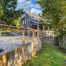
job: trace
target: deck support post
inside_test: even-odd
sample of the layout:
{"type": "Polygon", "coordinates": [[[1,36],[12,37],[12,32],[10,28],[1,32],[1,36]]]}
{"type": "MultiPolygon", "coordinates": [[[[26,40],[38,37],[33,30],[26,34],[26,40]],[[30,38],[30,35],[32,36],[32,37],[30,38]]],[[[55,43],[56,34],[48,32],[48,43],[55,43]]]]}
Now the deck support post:
{"type": "Polygon", "coordinates": [[[37,30],[39,30],[39,23],[37,26],[37,30]]]}
{"type": "Polygon", "coordinates": [[[43,37],[44,35],[44,25],[43,27],[43,37]]]}
{"type": "Polygon", "coordinates": [[[5,55],[0,56],[0,66],[8,66],[7,54],[3,54],[5,55]]]}
{"type": "Polygon", "coordinates": [[[34,54],[34,42],[35,36],[35,32],[32,32],[32,57],[34,54]]]}
{"type": "Polygon", "coordinates": [[[22,39],[23,37],[23,41],[22,44],[23,42],[22,50],[24,61],[26,62],[25,50],[25,36],[24,38],[25,34],[24,36],[25,32],[24,34],[25,30],[22,30],[22,34],[23,36],[22,39]]]}

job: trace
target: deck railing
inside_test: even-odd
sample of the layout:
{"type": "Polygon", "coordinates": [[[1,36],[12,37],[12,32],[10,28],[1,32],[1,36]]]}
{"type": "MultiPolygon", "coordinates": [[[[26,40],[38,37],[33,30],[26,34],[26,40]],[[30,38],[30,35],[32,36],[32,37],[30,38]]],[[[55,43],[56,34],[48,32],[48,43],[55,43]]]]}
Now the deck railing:
{"type": "MultiPolygon", "coordinates": [[[[15,30],[18,31],[23,34],[21,34],[22,36],[21,40],[23,41],[22,45],[23,43],[22,50],[23,54],[24,58],[23,58],[26,63],[25,50],[25,42],[24,44],[25,40],[25,39],[32,40],[33,44],[32,42],[32,50],[34,50],[34,41],[35,37],[38,37],[40,40],[42,37],[42,32],[39,30],[31,29],[27,29],[19,27],[10,26],[6,25],[0,25],[0,29],[15,30]],[[31,34],[31,36],[25,35],[26,30],[27,32],[28,30],[29,34],[31,34]],[[30,33],[30,32],[31,32],[32,33],[30,33]]],[[[0,36],[1,38],[1,34],[0,36]]]]}

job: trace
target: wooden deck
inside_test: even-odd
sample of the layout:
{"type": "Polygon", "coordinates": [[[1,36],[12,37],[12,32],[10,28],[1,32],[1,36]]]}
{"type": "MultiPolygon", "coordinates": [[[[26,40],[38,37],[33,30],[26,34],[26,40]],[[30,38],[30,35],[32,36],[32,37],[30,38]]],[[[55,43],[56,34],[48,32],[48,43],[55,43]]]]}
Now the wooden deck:
{"type": "MultiPolygon", "coordinates": [[[[11,51],[22,46],[23,45],[23,41],[19,39],[23,37],[22,36],[18,36],[16,37],[1,37],[0,40],[0,49],[3,49],[3,52],[0,53],[1,56],[3,54],[11,51]]],[[[31,40],[25,40],[25,44],[30,44],[31,42],[31,40]]]]}

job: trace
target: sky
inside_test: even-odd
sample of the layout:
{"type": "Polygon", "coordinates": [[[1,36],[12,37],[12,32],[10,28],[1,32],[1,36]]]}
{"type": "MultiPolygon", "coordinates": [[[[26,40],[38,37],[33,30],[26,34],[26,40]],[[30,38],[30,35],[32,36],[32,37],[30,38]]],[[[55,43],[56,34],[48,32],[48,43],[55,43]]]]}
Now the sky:
{"type": "Polygon", "coordinates": [[[37,14],[42,13],[41,10],[41,9],[40,5],[36,3],[36,0],[27,0],[29,1],[25,0],[18,0],[17,3],[17,9],[23,9],[27,12],[30,10],[32,10],[32,14],[33,13],[37,14]]]}

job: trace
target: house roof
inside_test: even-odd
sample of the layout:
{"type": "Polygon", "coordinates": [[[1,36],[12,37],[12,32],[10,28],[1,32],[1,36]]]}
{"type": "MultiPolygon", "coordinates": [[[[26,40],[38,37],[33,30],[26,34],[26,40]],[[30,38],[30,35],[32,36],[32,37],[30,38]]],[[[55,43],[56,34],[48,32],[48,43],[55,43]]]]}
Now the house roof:
{"type": "Polygon", "coordinates": [[[26,14],[26,18],[28,18],[30,22],[36,23],[37,24],[41,22],[37,19],[33,17],[35,16],[30,16],[30,15],[26,13],[25,16],[26,14]]]}
{"type": "Polygon", "coordinates": [[[27,17],[25,18],[29,19],[30,22],[36,24],[40,24],[41,19],[44,23],[52,24],[51,23],[51,19],[42,18],[40,15],[33,14],[28,12],[29,13],[24,13],[21,17],[21,19],[27,17]]]}
{"type": "Polygon", "coordinates": [[[40,16],[38,15],[27,13],[26,13],[20,17],[22,18],[26,17],[26,18],[30,20],[28,21],[35,23],[35,24],[39,24],[40,22],[40,16]]]}

